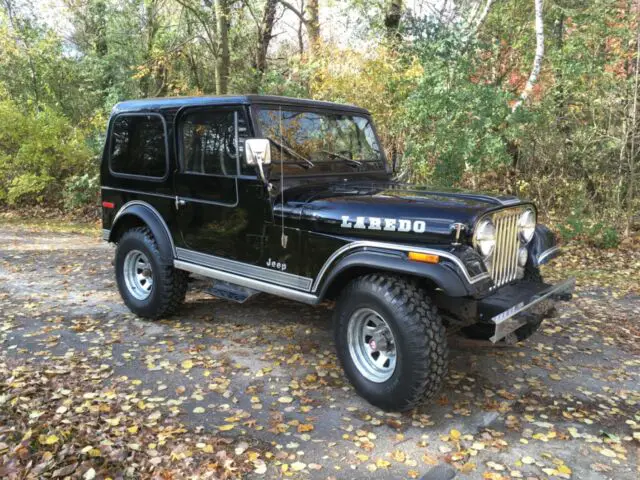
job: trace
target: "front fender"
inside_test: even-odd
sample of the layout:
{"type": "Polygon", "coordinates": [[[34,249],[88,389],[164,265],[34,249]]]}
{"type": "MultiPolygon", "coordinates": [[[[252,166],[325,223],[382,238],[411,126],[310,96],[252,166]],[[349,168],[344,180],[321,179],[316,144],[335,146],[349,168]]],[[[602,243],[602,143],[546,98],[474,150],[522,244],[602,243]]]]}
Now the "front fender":
{"type": "Polygon", "coordinates": [[[529,254],[532,264],[536,267],[546,263],[561,254],[556,235],[547,227],[544,225],[537,225],[535,229],[534,236],[528,246],[529,254]]]}
{"type": "Polygon", "coordinates": [[[462,279],[456,272],[455,267],[445,260],[437,264],[421,263],[408,260],[406,254],[399,252],[367,251],[359,251],[350,254],[340,259],[325,278],[319,290],[319,298],[323,299],[331,285],[342,276],[354,269],[370,271],[381,271],[406,275],[427,279],[449,296],[456,297],[461,297],[475,294],[476,292],[472,285],[462,279]]]}

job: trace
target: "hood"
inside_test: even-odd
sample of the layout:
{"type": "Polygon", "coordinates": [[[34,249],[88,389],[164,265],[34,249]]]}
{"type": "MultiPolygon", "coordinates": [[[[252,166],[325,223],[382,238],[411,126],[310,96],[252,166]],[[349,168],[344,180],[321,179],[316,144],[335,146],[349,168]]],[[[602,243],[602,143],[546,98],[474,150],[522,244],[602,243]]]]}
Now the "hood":
{"type": "Polygon", "coordinates": [[[425,187],[387,182],[365,182],[345,181],[341,183],[305,184],[286,189],[275,202],[275,216],[284,216],[289,227],[295,227],[316,232],[361,238],[393,238],[407,242],[436,243],[451,242],[456,223],[464,224],[464,235],[469,236],[477,219],[487,212],[522,203],[518,198],[511,196],[493,196],[486,194],[476,194],[447,190],[438,191],[425,187]]]}

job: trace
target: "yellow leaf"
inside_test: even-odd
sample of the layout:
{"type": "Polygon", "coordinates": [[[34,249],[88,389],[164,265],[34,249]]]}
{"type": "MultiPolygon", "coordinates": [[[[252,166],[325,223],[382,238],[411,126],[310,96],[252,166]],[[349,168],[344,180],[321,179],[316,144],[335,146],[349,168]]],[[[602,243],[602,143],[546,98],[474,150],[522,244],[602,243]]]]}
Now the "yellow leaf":
{"type": "Polygon", "coordinates": [[[139,427],[137,425],[133,425],[127,429],[129,433],[134,434],[136,434],[138,431],[139,427]]]}
{"type": "Polygon", "coordinates": [[[564,464],[559,466],[558,467],[557,469],[559,473],[570,475],[572,472],[572,470],[564,464]]]}
{"type": "Polygon", "coordinates": [[[228,431],[233,429],[234,427],[234,425],[232,424],[227,424],[225,425],[220,426],[217,428],[221,431],[228,431]]]}
{"type": "Polygon", "coordinates": [[[292,470],[296,471],[300,471],[306,468],[306,464],[301,462],[294,462],[291,466],[292,470]]]}
{"type": "Polygon", "coordinates": [[[302,433],[314,430],[314,426],[311,424],[302,424],[298,425],[297,429],[299,433],[302,433]]]}
{"type": "Polygon", "coordinates": [[[396,461],[402,463],[406,460],[406,458],[405,453],[400,450],[397,450],[392,453],[392,458],[396,461]]]}
{"type": "Polygon", "coordinates": [[[450,438],[455,441],[459,440],[461,436],[461,434],[458,430],[454,429],[453,428],[450,432],[450,438]]]}
{"type": "Polygon", "coordinates": [[[59,438],[55,435],[50,435],[45,437],[40,439],[40,443],[42,443],[48,445],[52,445],[58,442],[59,440],[59,438]]]}
{"type": "Polygon", "coordinates": [[[118,426],[120,422],[120,418],[119,417],[115,417],[117,418],[105,419],[105,422],[109,424],[111,426],[118,426]]]}
{"type": "Polygon", "coordinates": [[[188,359],[183,361],[182,361],[181,365],[183,369],[188,370],[190,370],[193,366],[193,364],[192,360],[188,359]]]}
{"type": "Polygon", "coordinates": [[[361,453],[359,453],[355,456],[362,462],[364,462],[368,460],[370,458],[366,455],[361,453]]]}
{"type": "Polygon", "coordinates": [[[202,407],[196,407],[195,409],[194,407],[193,413],[204,413],[205,411],[206,410],[202,407]]]}
{"type": "Polygon", "coordinates": [[[376,466],[379,468],[388,468],[391,464],[391,463],[383,459],[380,459],[376,460],[376,466]]]}
{"type": "Polygon", "coordinates": [[[289,396],[285,396],[278,398],[278,402],[285,404],[290,403],[293,401],[293,398],[289,396]]]}

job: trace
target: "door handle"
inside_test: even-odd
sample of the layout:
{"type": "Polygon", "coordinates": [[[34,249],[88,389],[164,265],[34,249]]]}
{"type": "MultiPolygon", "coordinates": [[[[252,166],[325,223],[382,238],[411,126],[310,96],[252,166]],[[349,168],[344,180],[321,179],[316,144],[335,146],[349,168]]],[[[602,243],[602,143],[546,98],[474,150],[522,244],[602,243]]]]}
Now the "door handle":
{"type": "Polygon", "coordinates": [[[176,210],[179,210],[180,207],[186,205],[186,201],[182,199],[180,199],[177,195],[175,198],[175,204],[176,210]]]}

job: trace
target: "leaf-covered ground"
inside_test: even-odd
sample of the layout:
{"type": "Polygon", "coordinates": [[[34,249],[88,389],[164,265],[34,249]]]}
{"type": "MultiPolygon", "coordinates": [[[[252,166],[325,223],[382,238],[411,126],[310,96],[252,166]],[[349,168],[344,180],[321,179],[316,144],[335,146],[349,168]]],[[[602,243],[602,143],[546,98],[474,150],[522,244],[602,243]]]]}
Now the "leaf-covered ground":
{"type": "Polygon", "coordinates": [[[615,252],[570,248],[568,254],[544,273],[550,278],[577,275],[579,294],[526,343],[513,347],[491,348],[452,337],[451,370],[443,392],[435,402],[407,415],[384,414],[360,399],[346,381],[336,361],[331,335],[330,310],[325,306],[311,307],[263,295],[240,306],[193,291],[179,316],[153,323],[136,318],[122,305],[113,280],[111,247],[89,236],[4,226],[0,227],[0,478],[228,478],[419,478],[436,465],[446,464],[464,478],[515,478],[636,479],[640,473],[640,280],[640,252],[630,244],[615,252]]]}

